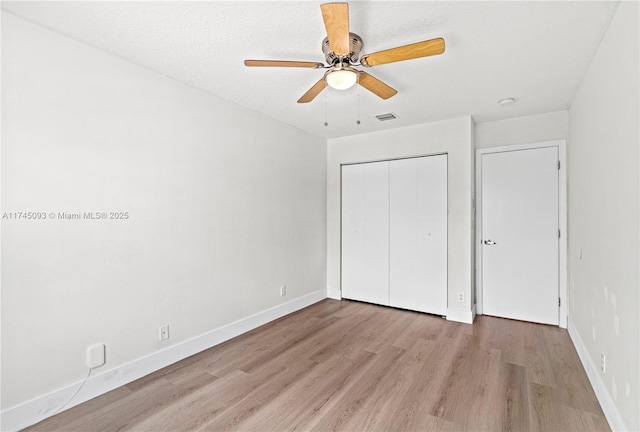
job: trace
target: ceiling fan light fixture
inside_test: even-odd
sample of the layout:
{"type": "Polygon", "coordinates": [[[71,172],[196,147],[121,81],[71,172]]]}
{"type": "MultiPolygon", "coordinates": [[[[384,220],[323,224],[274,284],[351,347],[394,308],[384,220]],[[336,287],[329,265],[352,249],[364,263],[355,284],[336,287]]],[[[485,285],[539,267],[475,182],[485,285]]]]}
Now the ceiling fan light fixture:
{"type": "Polygon", "coordinates": [[[342,68],[335,69],[328,71],[325,77],[326,83],[331,87],[338,90],[345,90],[351,88],[357,81],[357,72],[355,69],[347,67],[340,67],[342,68]]]}

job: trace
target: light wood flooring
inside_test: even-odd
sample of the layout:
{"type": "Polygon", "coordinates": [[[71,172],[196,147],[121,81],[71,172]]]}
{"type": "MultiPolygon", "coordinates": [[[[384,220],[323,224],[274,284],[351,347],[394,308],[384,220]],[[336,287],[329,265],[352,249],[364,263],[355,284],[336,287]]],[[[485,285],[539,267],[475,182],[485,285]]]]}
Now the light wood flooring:
{"type": "Polygon", "coordinates": [[[300,431],[609,431],[608,426],[566,330],[555,327],[482,316],[472,325],[450,322],[438,317],[350,301],[325,300],[312,306],[268,324],[57,415],[28,429],[32,431],[300,431]]]}

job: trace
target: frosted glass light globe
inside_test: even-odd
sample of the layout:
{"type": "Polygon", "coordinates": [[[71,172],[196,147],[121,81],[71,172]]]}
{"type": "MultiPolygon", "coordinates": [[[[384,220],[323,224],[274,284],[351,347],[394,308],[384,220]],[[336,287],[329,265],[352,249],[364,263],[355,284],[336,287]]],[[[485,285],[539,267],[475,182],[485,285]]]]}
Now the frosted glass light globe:
{"type": "Polygon", "coordinates": [[[331,87],[338,90],[344,90],[349,88],[353,86],[357,81],[357,73],[352,69],[338,69],[329,72],[325,77],[327,84],[331,87]]]}

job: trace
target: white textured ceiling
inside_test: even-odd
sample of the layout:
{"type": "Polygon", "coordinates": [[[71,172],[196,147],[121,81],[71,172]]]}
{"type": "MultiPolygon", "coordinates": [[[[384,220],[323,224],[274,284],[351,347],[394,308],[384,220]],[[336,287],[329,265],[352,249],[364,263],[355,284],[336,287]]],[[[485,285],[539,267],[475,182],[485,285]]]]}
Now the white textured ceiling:
{"type": "Polygon", "coordinates": [[[397,95],[385,101],[357,86],[342,92],[328,88],[309,104],[296,104],[297,100],[322,76],[324,70],[281,68],[245,68],[243,59],[268,59],[324,61],[320,45],[325,33],[319,5],[323,2],[245,1],[130,1],[126,2],[100,1],[2,1],[2,9],[93,46],[296,127],[327,138],[343,136],[467,115],[472,115],[476,121],[486,121],[559,110],[567,108],[580,83],[617,6],[617,2],[575,1],[479,1],[469,2],[447,1],[350,1],[350,30],[364,38],[363,54],[438,37],[446,39],[446,52],[442,55],[373,67],[365,70],[398,90],[397,95]],[[380,123],[374,115],[394,112],[399,119],[380,123]],[[508,107],[500,107],[497,100],[511,96],[518,102],[508,107]]]}

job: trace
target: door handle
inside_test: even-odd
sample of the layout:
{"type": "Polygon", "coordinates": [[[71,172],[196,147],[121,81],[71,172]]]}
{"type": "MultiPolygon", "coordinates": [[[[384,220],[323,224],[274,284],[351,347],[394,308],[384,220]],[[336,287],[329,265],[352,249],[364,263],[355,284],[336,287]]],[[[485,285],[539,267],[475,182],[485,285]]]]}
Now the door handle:
{"type": "Polygon", "coordinates": [[[491,240],[484,240],[484,244],[487,245],[495,245],[496,243],[491,240]]]}

